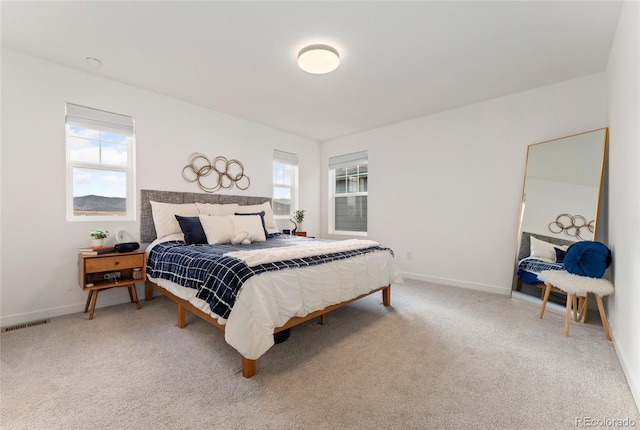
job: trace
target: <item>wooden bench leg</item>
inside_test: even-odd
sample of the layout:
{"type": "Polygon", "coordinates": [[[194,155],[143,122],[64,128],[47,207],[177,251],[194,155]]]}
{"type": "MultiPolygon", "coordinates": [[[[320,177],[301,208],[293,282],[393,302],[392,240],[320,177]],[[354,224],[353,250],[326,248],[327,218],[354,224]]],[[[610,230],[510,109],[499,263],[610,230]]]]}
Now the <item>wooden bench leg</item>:
{"type": "Polygon", "coordinates": [[[248,359],[243,356],[242,357],[242,373],[245,378],[249,378],[255,375],[257,366],[257,360],[252,360],[248,359]]]}
{"type": "Polygon", "coordinates": [[[586,321],[589,297],[589,293],[586,293],[586,295],[587,296],[578,298],[578,312],[576,321],[581,321],[579,322],[585,323],[586,321]]]}
{"type": "Polygon", "coordinates": [[[568,337],[569,333],[570,318],[571,314],[572,306],[575,296],[574,294],[568,294],[567,297],[566,311],[565,324],[565,330],[564,334],[568,337]]]}
{"type": "Polygon", "coordinates": [[[609,328],[602,300],[602,296],[596,295],[596,300],[598,307],[605,334],[606,339],[610,341],[612,340],[610,334],[609,328]]]}

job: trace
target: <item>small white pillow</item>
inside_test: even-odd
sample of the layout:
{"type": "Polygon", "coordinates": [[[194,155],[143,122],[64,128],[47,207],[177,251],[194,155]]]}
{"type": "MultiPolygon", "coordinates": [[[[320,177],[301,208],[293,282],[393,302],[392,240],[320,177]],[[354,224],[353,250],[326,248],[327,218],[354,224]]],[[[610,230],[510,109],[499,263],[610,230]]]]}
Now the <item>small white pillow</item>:
{"type": "Polygon", "coordinates": [[[175,216],[176,215],[188,217],[194,216],[198,216],[199,212],[195,203],[189,204],[176,204],[151,201],[150,202],[152,209],[152,217],[154,222],[157,238],[162,238],[170,234],[183,233],[175,216]]]}
{"type": "Polygon", "coordinates": [[[560,245],[554,245],[550,243],[536,238],[530,235],[530,257],[535,258],[540,258],[550,260],[554,262],[556,261],[556,253],[554,247],[560,247],[560,245]]]}
{"type": "Polygon", "coordinates": [[[196,203],[199,213],[202,214],[216,216],[234,215],[237,211],[239,205],[234,203],[232,204],[222,204],[200,203],[196,203]]]}
{"type": "Polygon", "coordinates": [[[262,220],[260,215],[240,215],[231,217],[234,225],[235,234],[242,232],[248,232],[248,239],[253,242],[257,242],[266,241],[265,233],[262,224],[262,220]]]}
{"type": "Polygon", "coordinates": [[[199,218],[206,236],[208,244],[226,244],[231,243],[234,236],[234,225],[232,220],[233,216],[228,215],[224,216],[213,216],[200,214],[199,218]]]}
{"type": "Polygon", "coordinates": [[[278,228],[276,224],[274,216],[270,202],[268,201],[258,205],[253,205],[239,206],[235,212],[238,213],[258,213],[264,210],[265,214],[264,219],[265,223],[265,227],[268,234],[278,233],[278,228]]]}

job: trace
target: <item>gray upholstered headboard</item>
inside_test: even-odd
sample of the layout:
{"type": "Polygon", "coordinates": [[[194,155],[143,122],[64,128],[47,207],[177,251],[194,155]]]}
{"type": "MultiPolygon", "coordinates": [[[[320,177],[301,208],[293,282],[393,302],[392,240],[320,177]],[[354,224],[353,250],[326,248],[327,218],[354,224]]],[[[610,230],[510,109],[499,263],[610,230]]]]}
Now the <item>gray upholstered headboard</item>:
{"type": "Polygon", "coordinates": [[[199,193],[149,190],[141,190],[140,204],[141,208],[141,221],[140,234],[142,243],[149,243],[156,239],[156,232],[153,220],[150,201],[179,204],[188,203],[213,203],[222,204],[237,203],[240,205],[251,205],[264,203],[266,201],[271,202],[271,197],[262,197],[223,195],[199,193]]]}
{"type": "Polygon", "coordinates": [[[518,254],[517,260],[519,261],[524,258],[530,256],[530,237],[533,236],[538,239],[557,245],[570,245],[576,242],[568,240],[555,237],[546,236],[538,234],[534,234],[527,232],[523,232],[521,238],[518,254]]]}

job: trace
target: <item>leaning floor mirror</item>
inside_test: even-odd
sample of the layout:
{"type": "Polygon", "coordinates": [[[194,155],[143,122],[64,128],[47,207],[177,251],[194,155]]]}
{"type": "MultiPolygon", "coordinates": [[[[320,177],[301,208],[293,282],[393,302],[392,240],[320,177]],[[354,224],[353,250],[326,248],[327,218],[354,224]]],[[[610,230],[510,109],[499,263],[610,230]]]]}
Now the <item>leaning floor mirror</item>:
{"type": "MultiPolygon", "coordinates": [[[[544,284],[537,279],[537,275],[542,270],[561,269],[564,252],[573,243],[584,240],[595,240],[599,220],[598,215],[608,135],[608,128],[604,128],[535,144],[528,147],[521,205],[512,290],[512,298],[536,304],[541,302],[544,284]]],[[[565,306],[567,296],[556,292],[551,295],[550,302],[565,306]]]]}

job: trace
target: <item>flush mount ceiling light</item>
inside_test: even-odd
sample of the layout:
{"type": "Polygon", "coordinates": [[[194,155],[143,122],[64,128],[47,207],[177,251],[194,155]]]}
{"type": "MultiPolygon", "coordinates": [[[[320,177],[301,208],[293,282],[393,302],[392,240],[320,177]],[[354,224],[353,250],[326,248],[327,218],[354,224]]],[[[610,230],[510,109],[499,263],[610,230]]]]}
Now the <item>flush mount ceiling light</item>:
{"type": "Polygon", "coordinates": [[[298,66],[304,71],[313,74],[326,74],[336,69],[340,63],[340,58],[337,50],[331,46],[320,44],[314,44],[306,47],[301,50],[298,55],[298,66]]]}
{"type": "Polygon", "coordinates": [[[97,69],[101,67],[102,66],[102,62],[99,60],[93,57],[87,57],[86,56],[85,61],[91,68],[97,69]]]}

